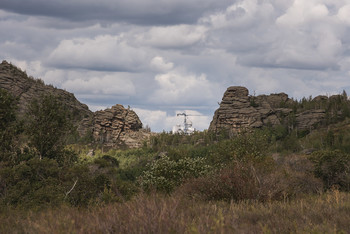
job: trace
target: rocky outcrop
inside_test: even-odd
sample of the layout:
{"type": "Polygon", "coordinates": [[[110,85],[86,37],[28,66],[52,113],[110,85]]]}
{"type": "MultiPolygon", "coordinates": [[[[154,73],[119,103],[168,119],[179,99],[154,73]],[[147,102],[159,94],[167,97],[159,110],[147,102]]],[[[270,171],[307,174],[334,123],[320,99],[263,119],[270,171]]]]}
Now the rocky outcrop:
{"type": "MultiPolygon", "coordinates": [[[[244,129],[260,128],[267,125],[272,126],[283,124],[290,124],[292,128],[296,128],[299,130],[309,130],[314,128],[318,124],[324,120],[325,116],[325,110],[321,109],[309,110],[299,113],[294,113],[293,109],[287,107],[292,105],[294,101],[288,98],[288,95],[284,93],[272,94],[268,95],[250,96],[247,88],[239,86],[233,86],[228,88],[224,94],[220,107],[216,110],[212,121],[209,127],[209,131],[215,131],[228,130],[234,133],[239,132],[244,129]],[[288,119],[287,116],[292,116],[292,118],[288,119]]],[[[317,97],[323,100],[323,96],[317,97]]]]}
{"type": "Polygon", "coordinates": [[[134,111],[129,108],[125,108],[121,105],[118,104],[108,109],[101,111],[95,112],[92,121],[92,125],[91,129],[94,141],[111,147],[122,146],[124,145],[130,148],[136,148],[142,146],[143,141],[147,140],[150,135],[150,133],[142,129],[142,123],[137,115],[134,111]]]}
{"type": "Polygon", "coordinates": [[[11,64],[5,61],[0,64],[0,88],[4,89],[19,99],[19,110],[20,114],[25,113],[29,104],[33,99],[37,99],[44,95],[50,94],[58,98],[72,113],[73,120],[81,137],[86,136],[86,138],[91,140],[91,143],[97,143],[112,147],[120,147],[120,146],[133,148],[142,146],[143,142],[148,139],[151,134],[142,128],[142,124],[136,113],[129,108],[125,109],[122,105],[116,105],[109,109],[103,111],[91,112],[86,105],[79,102],[73,94],[61,89],[56,88],[50,85],[45,85],[43,81],[26,76],[27,74],[11,64]]]}
{"type": "Polygon", "coordinates": [[[320,109],[318,110],[310,110],[302,112],[303,113],[296,114],[296,126],[299,128],[297,129],[306,130],[310,130],[317,126],[320,123],[325,119],[326,112],[324,109],[320,109]]]}
{"type": "Polygon", "coordinates": [[[275,113],[268,102],[266,97],[260,97],[256,99],[252,99],[248,94],[248,89],[244,87],[237,86],[233,86],[228,88],[225,93],[220,104],[219,110],[218,108],[215,113],[212,121],[209,128],[210,131],[218,131],[223,129],[230,130],[234,132],[238,132],[243,129],[250,128],[258,128],[269,123],[276,125],[281,124],[275,113]]]}
{"type": "Polygon", "coordinates": [[[82,120],[78,130],[81,134],[86,136],[91,135],[91,139],[94,143],[102,145],[113,148],[119,148],[123,147],[132,148],[137,148],[142,146],[144,142],[148,140],[152,133],[142,128],[142,123],[136,113],[128,107],[126,110],[122,105],[118,104],[108,109],[94,112],[93,115],[82,120]]]}
{"type": "Polygon", "coordinates": [[[0,88],[5,89],[14,96],[18,98],[19,111],[22,115],[26,110],[28,105],[33,99],[37,99],[44,95],[52,95],[58,98],[65,105],[71,110],[74,117],[74,121],[78,124],[84,117],[92,116],[92,112],[88,109],[87,105],[81,103],[77,100],[73,94],[61,89],[57,89],[50,85],[45,85],[43,81],[39,79],[35,79],[27,76],[27,74],[11,64],[5,61],[0,64],[0,88]]]}

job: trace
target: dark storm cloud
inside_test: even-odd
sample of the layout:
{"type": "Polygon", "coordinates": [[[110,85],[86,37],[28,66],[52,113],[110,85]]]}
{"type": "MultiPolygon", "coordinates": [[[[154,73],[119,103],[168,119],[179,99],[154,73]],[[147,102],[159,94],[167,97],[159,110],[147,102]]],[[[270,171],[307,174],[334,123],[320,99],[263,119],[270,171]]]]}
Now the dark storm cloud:
{"type": "Polygon", "coordinates": [[[59,1],[47,0],[1,0],[0,9],[27,15],[44,16],[55,17],[73,21],[122,21],[136,24],[157,25],[163,25],[185,23],[193,23],[206,12],[212,12],[226,7],[234,2],[227,0],[191,0],[193,1],[183,0],[174,1],[168,0],[163,1],[151,0],[120,0],[116,1],[112,0],[103,0],[99,1],[85,0],[63,0],[59,1]]]}

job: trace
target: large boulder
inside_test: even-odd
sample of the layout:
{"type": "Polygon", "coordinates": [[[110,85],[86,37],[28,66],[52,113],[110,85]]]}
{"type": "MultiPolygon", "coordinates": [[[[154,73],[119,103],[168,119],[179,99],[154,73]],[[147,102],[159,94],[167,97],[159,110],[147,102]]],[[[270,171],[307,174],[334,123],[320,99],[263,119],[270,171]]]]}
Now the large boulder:
{"type": "Polygon", "coordinates": [[[92,132],[94,141],[111,147],[115,147],[119,146],[124,145],[130,148],[140,147],[144,141],[150,136],[150,133],[142,129],[142,123],[136,113],[128,107],[127,109],[118,104],[114,106],[105,110],[95,112],[93,117],[91,130],[92,132]]]}
{"type": "Polygon", "coordinates": [[[275,111],[265,97],[254,97],[250,96],[247,88],[239,86],[232,86],[227,89],[222,99],[219,109],[217,109],[215,113],[212,121],[209,127],[209,131],[231,130],[229,131],[238,132],[243,129],[252,128],[259,128],[266,124],[276,125],[280,124],[280,122],[276,115],[275,111]]]}

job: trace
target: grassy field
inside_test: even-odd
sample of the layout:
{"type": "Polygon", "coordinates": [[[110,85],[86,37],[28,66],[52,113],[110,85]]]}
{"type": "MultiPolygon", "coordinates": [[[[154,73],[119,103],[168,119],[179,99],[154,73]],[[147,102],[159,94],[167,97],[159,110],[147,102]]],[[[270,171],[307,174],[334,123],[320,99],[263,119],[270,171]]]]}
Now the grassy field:
{"type": "Polygon", "coordinates": [[[11,210],[0,216],[0,233],[7,233],[350,233],[350,194],[334,190],[320,195],[312,195],[290,201],[261,202],[251,201],[233,202],[229,203],[223,202],[204,202],[188,199],[178,193],[171,196],[151,195],[139,194],[128,202],[81,209],[69,207],[62,207],[55,209],[48,209],[36,212],[29,211],[25,212],[11,210]]]}

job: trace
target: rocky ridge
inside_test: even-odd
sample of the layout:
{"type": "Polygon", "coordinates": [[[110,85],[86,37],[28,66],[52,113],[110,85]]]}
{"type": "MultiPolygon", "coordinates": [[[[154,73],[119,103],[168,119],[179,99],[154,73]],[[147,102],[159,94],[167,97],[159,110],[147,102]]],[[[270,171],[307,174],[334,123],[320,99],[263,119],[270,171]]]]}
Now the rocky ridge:
{"type": "MultiPolygon", "coordinates": [[[[260,128],[267,125],[274,126],[286,124],[291,128],[295,128],[298,130],[312,130],[325,119],[326,113],[325,109],[315,109],[294,113],[293,109],[287,107],[292,105],[294,101],[288,97],[288,95],[284,93],[272,94],[268,95],[250,96],[247,88],[239,86],[233,86],[228,88],[224,94],[219,108],[215,112],[213,119],[210,124],[209,131],[213,131],[217,132],[223,130],[228,130],[234,133],[240,132],[243,129],[260,128]]],[[[314,99],[319,99],[323,100],[325,96],[319,96],[314,99]]]]}
{"type": "Polygon", "coordinates": [[[121,105],[116,105],[109,109],[102,111],[93,112],[89,110],[87,105],[80,103],[73,94],[61,89],[56,88],[50,85],[45,85],[43,81],[39,79],[35,79],[27,76],[27,74],[15,66],[5,61],[0,64],[0,88],[5,89],[14,96],[18,98],[18,102],[20,115],[26,112],[27,107],[32,99],[37,99],[44,95],[50,94],[56,97],[72,112],[73,120],[81,137],[91,135],[92,143],[96,143],[112,147],[120,147],[120,146],[133,148],[142,146],[143,142],[148,139],[151,133],[142,129],[142,124],[136,113],[129,108],[125,108],[121,105]]]}
{"type": "Polygon", "coordinates": [[[77,100],[73,94],[61,89],[57,89],[50,85],[45,85],[43,81],[39,79],[35,79],[27,76],[27,74],[15,66],[5,61],[0,64],[0,88],[5,89],[14,96],[18,98],[19,111],[22,115],[26,111],[27,107],[31,100],[38,98],[46,94],[50,94],[56,97],[70,109],[74,112],[75,120],[78,121],[85,117],[91,116],[92,112],[89,110],[87,105],[81,103],[77,100]]]}

